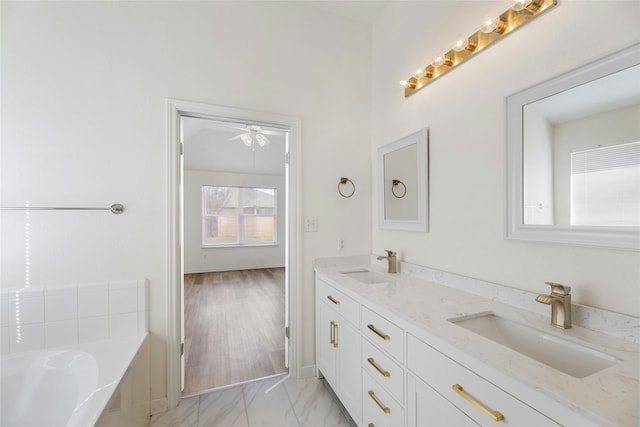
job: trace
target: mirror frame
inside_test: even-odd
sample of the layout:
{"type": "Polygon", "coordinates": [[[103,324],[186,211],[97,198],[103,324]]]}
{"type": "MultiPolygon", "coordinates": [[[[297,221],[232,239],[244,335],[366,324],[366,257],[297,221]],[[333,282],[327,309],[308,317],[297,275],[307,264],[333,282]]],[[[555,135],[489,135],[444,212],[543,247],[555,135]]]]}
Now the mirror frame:
{"type": "Polygon", "coordinates": [[[523,224],[523,112],[526,105],[630,67],[640,64],[640,44],[636,44],[617,52],[507,97],[507,239],[557,243],[584,246],[591,246],[618,249],[640,250],[640,227],[622,227],[535,225],[523,224]]]}
{"type": "Polygon", "coordinates": [[[378,198],[379,228],[384,229],[428,232],[428,135],[428,127],[418,131],[393,142],[385,145],[378,148],[378,198]],[[385,218],[385,181],[384,158],[385,155],[414,144],[417,145],[416,167],[417,171],[417,180],[418,214],[416,220],[394,220],[385,218]]]}

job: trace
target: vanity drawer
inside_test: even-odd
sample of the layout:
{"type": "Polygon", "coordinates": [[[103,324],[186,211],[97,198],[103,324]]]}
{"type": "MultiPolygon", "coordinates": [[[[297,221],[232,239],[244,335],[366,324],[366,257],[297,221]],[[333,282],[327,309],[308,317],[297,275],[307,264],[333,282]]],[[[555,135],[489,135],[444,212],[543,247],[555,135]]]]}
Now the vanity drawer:
{"type": "Polygon", "coordinates": [[[364,370],[381,385],[385,387],[393,396],[398,401],[404,403],[404,370],[391,358],[379,349],[373,345],[366,339],[362,339],[362,365],[364,370]]]}
{"type": "Polygon", "coordinates": [[[496,425],[495,420],[468,399],[475,400],[481,406],[491,411],[498,411],[504,418],[499,425],[525,427],[559,426],[542,414],[466,368],[409,334],[407,341],[407,350],[408,354],[407,367],[421,379],[432,387],[464,413],[481,425],[496,425]]]}
{"type": "Polygon", "coordinates": [[[365,372],[363,372],[363,426],[386,427],[393,427],[404,426],[404,407],[394,400],[391,395],[365,372]]]}
{"type": "Polygon", "coordinates": [[[359,314],[360,308],[359,303],[347,296],[342,292],[320,279],[316,280],[316,294],[318,299],[330,306],[337,312],[341,314],[345,319],[353,324],[357,329],[359,326],[359,314]]]}
{"type": "Polygon", "coordinates": [[[362,306],[362,323],[361,328],[363,336],[365,336],[373,343],[380,348],[384,350],[402,364],[404,361],[404,333],[403,329],[367,308],[362,306]]]}

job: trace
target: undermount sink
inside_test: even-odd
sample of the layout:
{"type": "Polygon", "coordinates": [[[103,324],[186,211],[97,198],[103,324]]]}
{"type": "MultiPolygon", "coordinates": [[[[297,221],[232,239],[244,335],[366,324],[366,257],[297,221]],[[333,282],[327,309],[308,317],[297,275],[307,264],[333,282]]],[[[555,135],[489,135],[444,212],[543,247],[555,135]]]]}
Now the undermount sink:
{"type": "Polygon", "coordinates": [[[577,378],[583,378],[616,364],[620,360],[599,351],[529,327],[491,313],[480,313],[480,314],[451,319],[449,321],[468,330],[480,335],[571,376],[577,378]]]}
{"type": "Polygon", "coordinates": [[[385,283],[389,282],[389,278],[385,276],[375,272],[368,270],[359,270],[353,271],[342,272],[342,274],[366,284],[374,284],[385,283]]]}

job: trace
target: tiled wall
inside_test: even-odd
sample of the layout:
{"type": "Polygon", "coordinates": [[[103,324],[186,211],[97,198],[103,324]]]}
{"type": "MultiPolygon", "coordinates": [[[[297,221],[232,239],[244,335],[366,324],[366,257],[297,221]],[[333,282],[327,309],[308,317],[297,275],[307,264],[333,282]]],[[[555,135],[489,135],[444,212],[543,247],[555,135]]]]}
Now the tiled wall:
{"type": "Polygon", "coordinates": [[[3,290],[0,294],[1,331],[0,352],[4,354],[40,349],[134,335],[148,331],[148,283],[145,279],[128,281],[49,288],[26,288],[18,290],[3,290]]]}

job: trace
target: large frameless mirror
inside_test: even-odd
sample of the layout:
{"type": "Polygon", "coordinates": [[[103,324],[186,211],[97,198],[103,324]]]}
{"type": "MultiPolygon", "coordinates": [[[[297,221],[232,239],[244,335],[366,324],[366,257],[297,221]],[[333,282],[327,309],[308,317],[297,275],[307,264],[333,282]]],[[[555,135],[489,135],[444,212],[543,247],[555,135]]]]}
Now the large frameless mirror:
{"type": "Polygon", "coordinates": [[[418,231],[427,231],[428,227],[427,213],[428,209],[428,129],[424,129],[383,146],[378,149],[379,215],[379,227],[383,229],[418,231]]]}
{"type": "Polygon", "coordinates": [[[507,98],[508,153],[508,238],[640,250],[640,45],[635,45],[624,50],[515,94],[507,98]]]}

